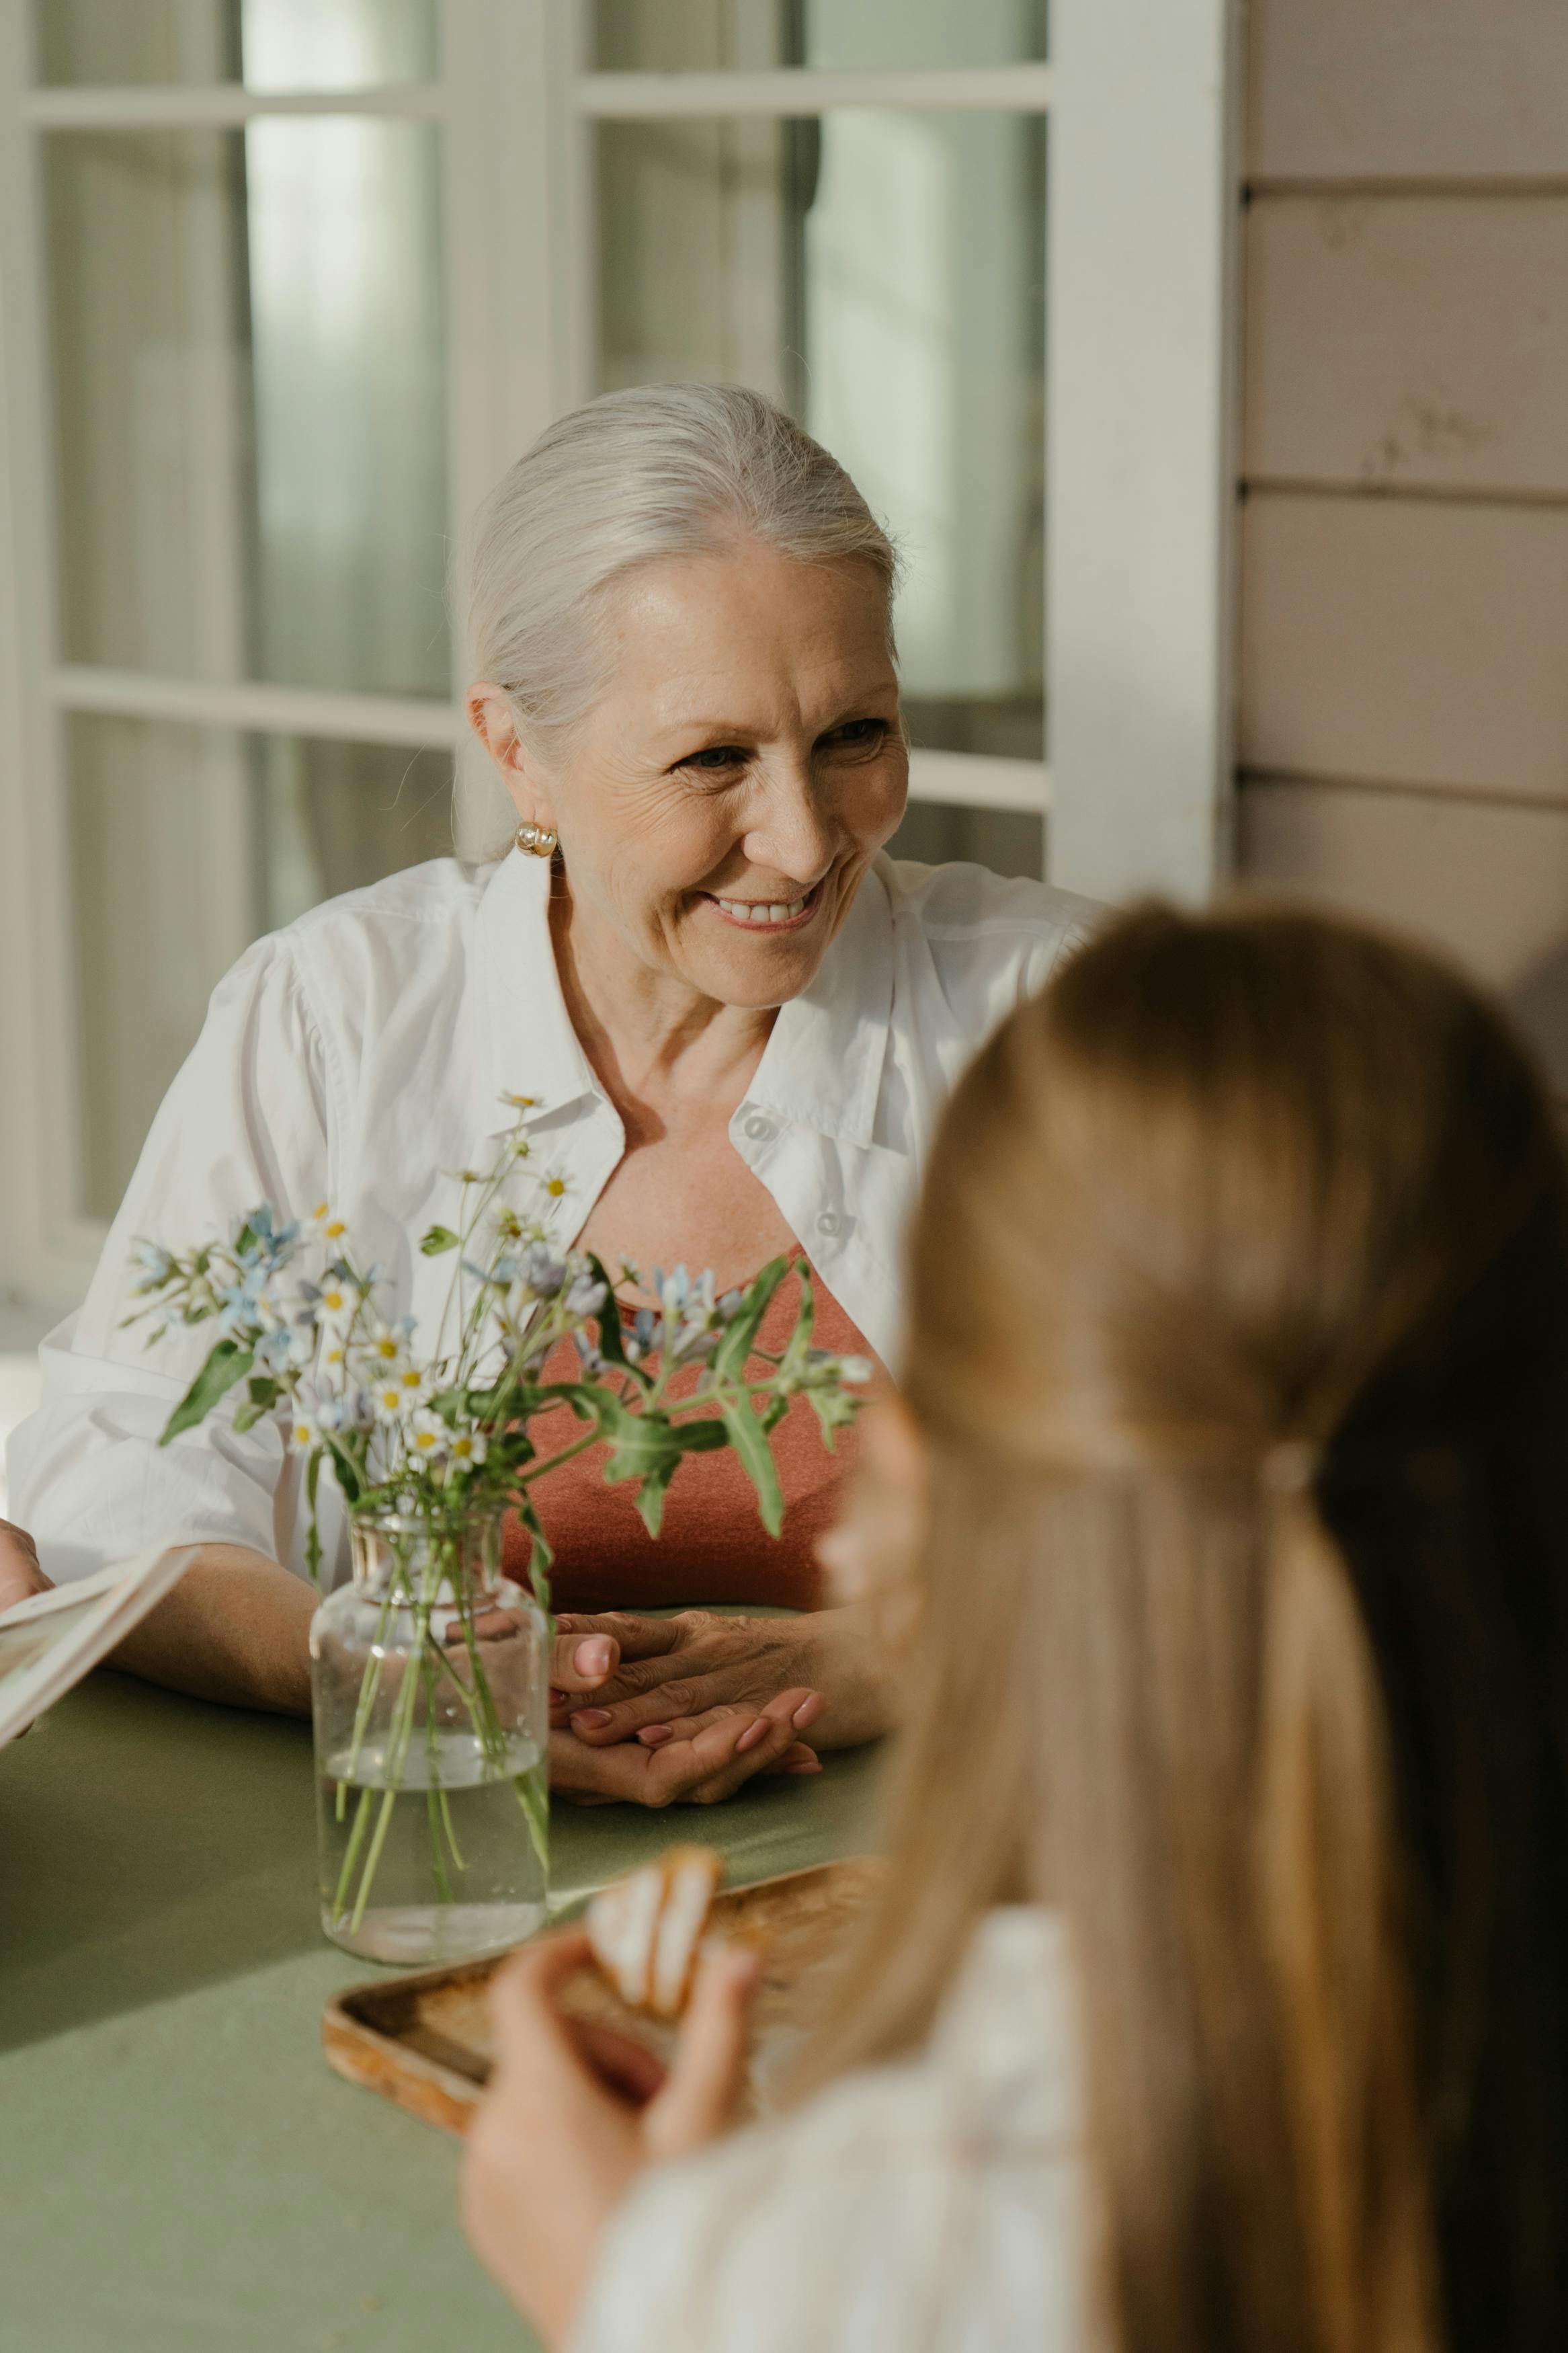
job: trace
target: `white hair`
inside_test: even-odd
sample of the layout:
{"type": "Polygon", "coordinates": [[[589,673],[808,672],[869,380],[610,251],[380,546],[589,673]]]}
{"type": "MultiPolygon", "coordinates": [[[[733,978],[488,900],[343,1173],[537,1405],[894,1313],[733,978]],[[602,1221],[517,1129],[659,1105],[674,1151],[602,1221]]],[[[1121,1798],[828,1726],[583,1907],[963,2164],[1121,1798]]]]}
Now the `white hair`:
{"type": "Polygon", "coordinates": [[[697,383],[648,385],[605,395],[552,423],[502,478],[477,518],[469,575],[470,642],[478,677],[505,691],[525,743],[557,741],[590,711],[607,682],[608,650],[599,617],[606,590],[638,566],[672,555],[714,551],[750,534],[788,556],[813,563],[863,562],[875,575],[889,608],[899,570],[895,547],[844,469],[784,411],[755,390],[697,383]]]}

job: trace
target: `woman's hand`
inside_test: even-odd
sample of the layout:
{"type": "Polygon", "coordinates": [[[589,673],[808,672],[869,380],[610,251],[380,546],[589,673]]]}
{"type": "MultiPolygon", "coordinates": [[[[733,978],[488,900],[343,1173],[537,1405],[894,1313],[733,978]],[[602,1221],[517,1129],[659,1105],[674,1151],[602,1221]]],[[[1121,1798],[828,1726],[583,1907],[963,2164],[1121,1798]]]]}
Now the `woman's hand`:
{"type": "Polygon", "coordinates": [[[626,1801],[659,1808],[675,1802],[710,1803],[726,1799],[752,1777],[770,1774],[811,1775],[822,1769],[814,1750],[799,1738],[825,1706],[819,1694],[799,1687],[773,1694],[763,1707],[718,1707],[652,1740],[620,1741],[611,1746],[590,1744],[569,1727],[551,1731],[550,1779],[552,1795],[583,1804],[626,1801]]]}
{"type": "Polygon", "coordinates": [[[42,1571],[32,1537],[16,1525],[0,1519],[0,1612],[35,1594],[52,1589],[52,1581],[42,1571]]]}
{"type": "Polygon", "coordinates": [[[552,1723],[595,1748],[636,1740],[653,1746],[690,1736],[695,1728],[713,1721],[715,1711],[745,1706],[756,1711],[783,1691],[798,1687],[817,1698],[826,1725],[812,1745],[847,1747],[877,1736],[889,1727],[893,1714],[892,1683],[868,1608],[857,1606],[793,1617],[719,1616],[698,1609],[657,1619],[619,1612],[595,1616],[567,1614],[555,1621],[562,1634],[610,1636],[619,1646],[619,1665],[586,1705],[552,1703],[552,1723]]]}
{"type": "Polygon", "coordinates": [[[606,2222],[645,2166],[690,2153],[721,2135],[733,2117],[744,2078],[751,2003],[760,1970],[759,1956],[742,1948],[721,1948],[703,1958],[669,2073],[630,2040],[566,2021],[556,2006],[557,1990],[590,1957],[586,1936],[572,1931],[530,1946],[498,1977],[490,2000],[498,2056],[490,2090],[469,2135],[463,2178],[463,2213],[469,2242],[506,2294],[552,2347],[562,2344],[580,2308],[606,2222]]]}

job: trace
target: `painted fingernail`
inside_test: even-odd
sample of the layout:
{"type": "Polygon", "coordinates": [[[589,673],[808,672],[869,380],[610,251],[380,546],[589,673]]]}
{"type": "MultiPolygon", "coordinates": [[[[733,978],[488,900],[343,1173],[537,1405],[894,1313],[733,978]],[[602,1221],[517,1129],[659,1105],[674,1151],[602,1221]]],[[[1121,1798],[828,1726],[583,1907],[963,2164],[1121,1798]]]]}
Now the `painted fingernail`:
{"type": "Polygon", "coordinates": [[[612,1721],[610,1711],[600,1708],[590,1708],[574,1713],[572,1718],[574,1725],[581,1728],[595,1729],[602,1728],[612,1721]]]}
{"type": "Polygon", "coordinates": [[[805,1776],[819,1773],[823,1768],[820,1759],[814,1757],[808,1760],[805,1759],[786,1766],[783,1768],[785,1774],[805,1776]]]}
{"type": "Polygon", "coordinates": [[[796,1728],[803,1727],[814,1720],[820,1709],[821,1694],[811,1694],[793,1714],[792,1722],[796,1728]]]}
{"type": "Polygon", "coordinates": [[[611,1645],[605,1637],[594,1637],[581,1643],[575,1650],[574,1662],[578,1672],[585,1676],[602,1678],[608,1673],[612,1663],[611,1645]]]}
{"type": "Polygon", "coordinates": [[[649,1747],[657,1746],[665,1743],[674,1736],[673,1727],[669,1725],[654,1725],[643,1728],[637,1736],[641,1744],[649,1747]]]}
{"type": "Polygon", "coordinates": [[[553,1687],[550,1687],[549,1698],[552,1706],[558,1706],[565,1704],[568,1694],[563,1690],[553,1687]]]}
{"type": "Polygon", "coordinates": [[[770,1720],[765,1717],[758,1717],[741,1736],[736,1743],[735,1753],[740,1754],[750,1750],[766,1736],[771,1728],[770,1720]]]}

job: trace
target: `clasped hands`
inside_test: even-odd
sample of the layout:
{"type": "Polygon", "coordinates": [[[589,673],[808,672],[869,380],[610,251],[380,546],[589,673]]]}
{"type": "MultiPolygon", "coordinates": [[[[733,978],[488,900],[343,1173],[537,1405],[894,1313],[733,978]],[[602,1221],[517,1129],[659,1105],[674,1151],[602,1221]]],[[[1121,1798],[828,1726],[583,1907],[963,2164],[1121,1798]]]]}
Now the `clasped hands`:
{"type": "Polygon", "coordinates": [[[821,1769],[817,1748],[865,1741],[887,1728],[883,1706],[862,1656],[865,1636],[855,1608],[784,1618],[718,1616],[697,1609],[661,1619],[622,1612],[558,1617],[552,1670],[550,1780],[555,1794],[580,1804],[627,1800],[651,1806],[721,1801],[756,1775],[810,1775],[821,1769]]]}

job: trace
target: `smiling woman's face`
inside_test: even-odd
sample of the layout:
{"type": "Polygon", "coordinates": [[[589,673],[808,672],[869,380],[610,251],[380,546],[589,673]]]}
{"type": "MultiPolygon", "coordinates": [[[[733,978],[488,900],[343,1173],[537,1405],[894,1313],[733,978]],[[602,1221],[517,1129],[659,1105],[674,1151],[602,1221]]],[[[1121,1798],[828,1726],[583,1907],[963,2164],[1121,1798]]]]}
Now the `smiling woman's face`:
{"type": "Polygon", "coordinates": [[[776,1007],[808,987],[875,853],[898,826],[906,803],[908,767],[881,586],[868,565],[803,564],[749,540],[721,553],[666,559],[637,572],[611,596],[605,617],[615,645],[609,688],[552,769],[520,751],[504,759],[490,723],[483,729],[523,816],[558,831],[572,893],[574,930],[612,934],[644,965],[728,1006],[776,1007]]]}

